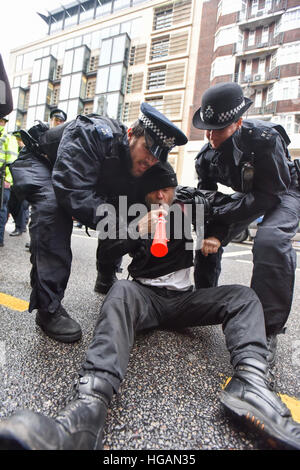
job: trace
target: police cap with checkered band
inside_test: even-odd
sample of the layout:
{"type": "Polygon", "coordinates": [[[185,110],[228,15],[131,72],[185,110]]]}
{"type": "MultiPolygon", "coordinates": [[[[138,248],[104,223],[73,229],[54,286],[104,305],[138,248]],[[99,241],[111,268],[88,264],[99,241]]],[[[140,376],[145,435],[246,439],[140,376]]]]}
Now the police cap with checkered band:
{"type": "Polygon", "coordinates": [[[206,130],[222,129],[228,126],[237,120],[252,104],[253,101],[244,96],[242,88],[237,83],[229,82],[227,83],[219,83],[211,87],[205,91],[202,97],[201,107],[196,111],[193,117],[193,124],[195,128],[206,130]]]}
{"type": "Polygon", "coordinates": [[[145,140],[150,152],[154,156],[161,161],[167,161],[169,151],[176,146],[185,145],[188,140],[184,133],[165,116],[149,104],[145,102],[141,104],[141,115],[139,120],[145,130],[145,140]]]}

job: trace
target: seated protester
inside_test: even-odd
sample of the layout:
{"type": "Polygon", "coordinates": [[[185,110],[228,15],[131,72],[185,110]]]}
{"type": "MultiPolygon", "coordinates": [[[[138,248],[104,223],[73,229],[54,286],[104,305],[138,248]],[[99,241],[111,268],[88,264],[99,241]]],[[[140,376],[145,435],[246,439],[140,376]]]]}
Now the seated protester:
{"type": "MultiPolygon", "coordinates": [[[[172,206],[177,182],[175,174],[168,163],[158,163],[145,172],[141,179],[142,187],[149,212],[138,221],[139,239],[133,239],[132,227],[127,228],[132,238],[109,240],[101,245],[105,256],[116,258],[131,251],[133,259],[128,269],[133,279],[116,281],[104,300],[91,344],[79,375],[75,398],[58,415],[55,419],[27,410],[17,413],[0,424],[0,449],[102,449],[102,436],[108,407],[113,395],[117,392],[125,375],[135,334],[139,331],[160,326],[172,328],[222,324],[227,346],[234,371],[233,377],[221,393],[221,403],[235,414],[249,418],[268,434],[292,447],[300,449],[300,424],[293,422],[290,412],[270,386],[268,365],[266,360],[267,350],[263,310],[260,302],[254,291],[247,287],[236,285],[230,285],[194,291],[190,281],[190,270],[193,264],[193,250],[187,250],[185,245],[193,240],[189,232],[180,238],[174,237],[175,212],[165,210],[166,206],[172,206]],[[167,255],[159,258],[153,256],[151,250],[154,227],[161,211],[165,215],[170,228],[167,255]],[[151,204],[163,204],[165,208],[151,209],[151,204]]],[[[180,207],[185,208],[180,202],[180,207]]]]}

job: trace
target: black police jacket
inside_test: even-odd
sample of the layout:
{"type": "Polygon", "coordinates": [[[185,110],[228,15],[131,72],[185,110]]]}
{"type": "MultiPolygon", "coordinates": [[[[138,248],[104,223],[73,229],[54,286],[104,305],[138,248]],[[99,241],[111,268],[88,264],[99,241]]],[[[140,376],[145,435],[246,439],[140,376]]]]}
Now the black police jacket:
{"type": "Polygon", "coordinates": [[[287,146],[290,141],[282,126],[267,122],[256,120],[244,120],[241,129],[238,130],[217,149],[212,149],[208,143],[202,148],[196,158],[196,169],[198,176],[198,189],[217,190],[217,182],[229,187],[235,191],[243,194],[221,208],[215,208],[213,216],[214,221],[226,224],[231,224],[250,219],[277,205],[280,201],[283,194],[294,184],[296,185],[296,176],[293,164],[288,153],[287,146]]]}
{"type": "Polygon", "coordinates": [[[128,195],[128,205],[136,201],[136,189],[135,178],[130,175],[131,160],[126,129],[122,124],[115,120],[96,115],[84,116],[80,115],[65,128],[57,152],[57,156],[52,175],[54,190],[59,203],[75,218],[89,227],[96,228],[97,224],[100,219],[98,209],[100,205],[106,202],[118,204],[118,195],[128,195]]]}

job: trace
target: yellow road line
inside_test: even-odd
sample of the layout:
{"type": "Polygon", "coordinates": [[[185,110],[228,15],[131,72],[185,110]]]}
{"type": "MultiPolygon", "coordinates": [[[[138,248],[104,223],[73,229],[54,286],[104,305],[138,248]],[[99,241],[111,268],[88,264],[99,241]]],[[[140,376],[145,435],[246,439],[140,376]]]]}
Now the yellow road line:
{"type": "Polygon", "coordinates": [[[28,302],[0,292],[0,305],[2,305],[11,309],[14,310],[22,312],[28,310],[29,304],[28,302]]]}

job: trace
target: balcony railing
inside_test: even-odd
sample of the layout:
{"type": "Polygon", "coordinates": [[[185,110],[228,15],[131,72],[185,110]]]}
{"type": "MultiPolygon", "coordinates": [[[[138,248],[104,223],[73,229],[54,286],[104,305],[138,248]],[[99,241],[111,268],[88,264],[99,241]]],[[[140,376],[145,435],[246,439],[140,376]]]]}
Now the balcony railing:
{"type": "Polygon", "coordinates": [[[263,73],[258,72],[250,74],[235,74],[234,81],[235,81],[241,84],[247,83],[251,84],[252,83],[264,83],[273,80],[278,80],[280,77],[280,67],[276,67],[276,68],[270,71],[267,71],[263,73]]]}
{"type": "Polygon", "coordinates": [[[248,43],[244,41],[243,47],[241,51],[238,51],[239,54],[248,51],[259,49],[272,47],[274,46],[283,44],[284,34],[283,32],[277,35],[270,38],[266,41],[264,42],[260,41],[256,41],[254,45],[248,45],[248,43]]]}
{"type": "Polygon", "coordinates": [[[251,6],[245,11],[244,12],[240,11],[238,17],[238,22],[244,22],[255,19],[260,18],[264,16],[272,14],[282,10],[286,10],[287,6],[287,0],[282,0],[279,2],[273,0],[271,7],[267,9],[266,8],[258,10],[254,13],[252,11],[251,6]]]}
{"type": "Polygon", "coordinates": [[[261,105],[263,106],[257,107],[250,107],[249,110],[248,114],[251,115],[264,115],[275,114],[276,112],[277,106],[277,102],[273,102],[268,105],[264,104],[261,105]]]}

